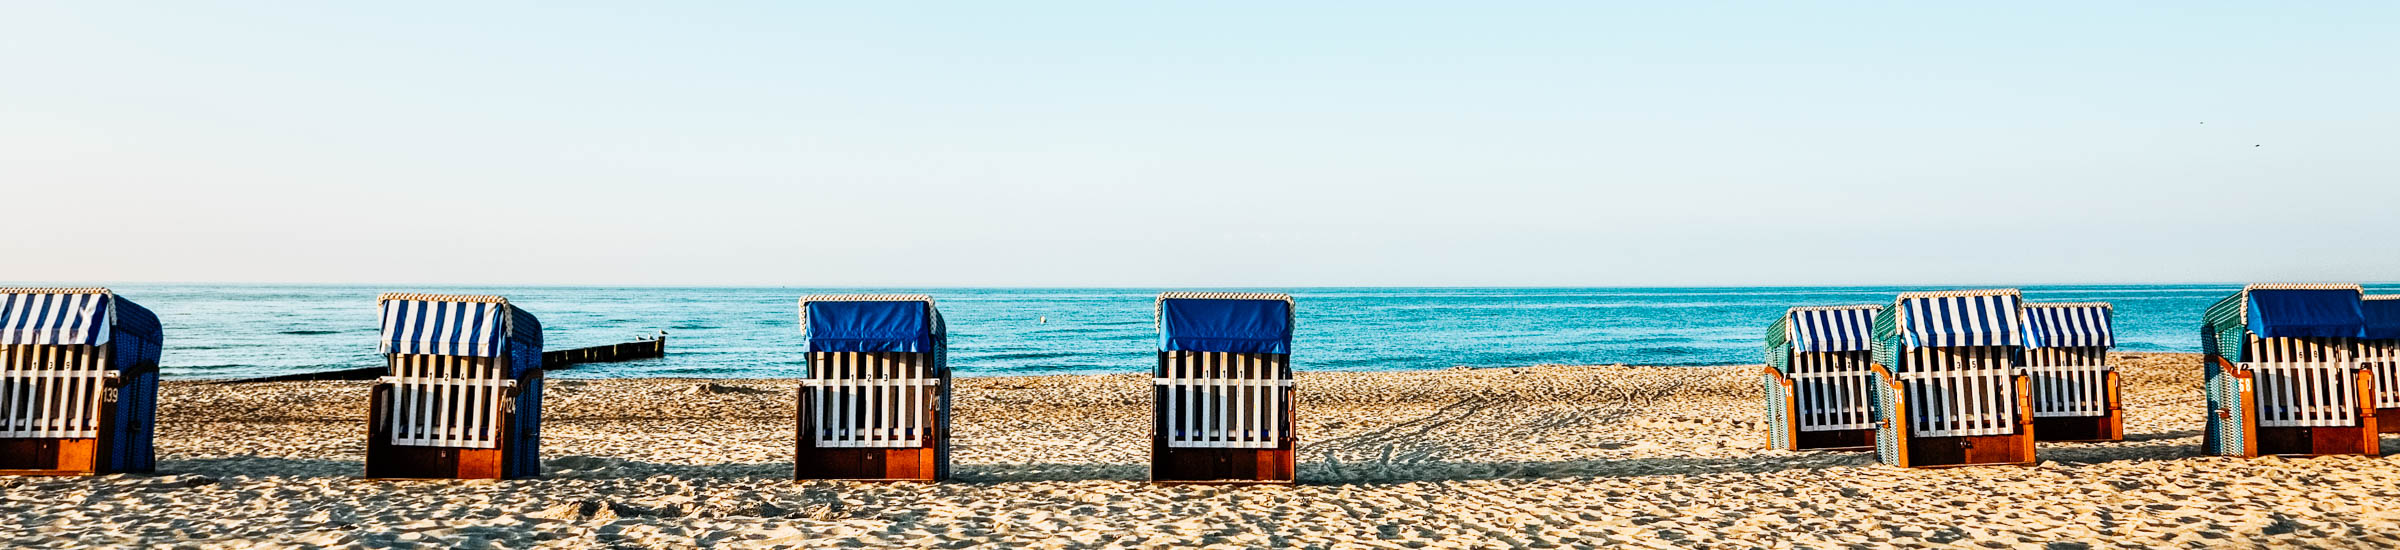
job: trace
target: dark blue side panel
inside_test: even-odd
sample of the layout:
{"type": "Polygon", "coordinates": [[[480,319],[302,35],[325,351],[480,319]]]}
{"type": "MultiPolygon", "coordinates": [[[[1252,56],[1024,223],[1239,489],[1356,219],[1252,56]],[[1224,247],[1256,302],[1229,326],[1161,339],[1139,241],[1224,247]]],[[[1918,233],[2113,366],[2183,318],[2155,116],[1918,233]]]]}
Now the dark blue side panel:
{"type": "Polygon", "coordinates": [[[509,463],[504,465],[504,476],[510,478],[537,478],[541,473],[540,446],[544,377],[538,374],[543,368],[543,327],[536,316],[512,305],[508,310],[511,317],[508,347],[509,376],[522,384],[515,400],[515,412],[509,429],[511,433],[505,452],[509,463]]]}
{"type": "Polygon", "coordinates": [[[830,352],[906,352],[925,353],[934,351],[934,329],[938,322],[933,320],[927,303],[920,301],[823,301],[807,303],[807,333],[809,351],[830,352]]]}
{"type": "Polygon", "coordinates": [[[158,369],[162,353],[163,329],[155,313],[120,296],[115,298],[115,323],[111,330],[110,355],[111,367],[119,372],[120,382],[113,417],[105,420],[111,433],[111,448],[102,450],[105,454],[106,470],[116,472],[151,472],[154,468],[154,451],[155,415],[159,377],[158,369]]]}
{"type": "Polygon", "coordinates": [[[2362,308],[2365,319],[2365,338],[2383,340],[2400,339],[2400,300],[2380,299],[2363,301],[2362,308]]]}
{"type": "Polygon", "coordinates": [[[156,316],[150,310],[122,297],[116,297],[116,318],[111,336],[112,360],[116,369],[129,372],[155,370],[159,364],[161,347],[163,342],[163,330],[156,316]]]}
{"type": "Polygon", "coordinates": [[[512,305],[508,310],[511,317],[508,339],[508,376],[514,378],[522,376],[526,373],[542,368],[543,336],[543,327],[536,316],[512,305]]]}
{"type": "Polygon", "coordinates": [[[2250,331],[2262,338],[2293,337],[2361,337],[2364,331],[2364,317],[2360,292],[2353,290],[2296,290],[2262,289],[2249,292],[2248,324],[2250,331]]]}
{"type": "Polygon", "coordinates": [[[1161,303],[1161,349],[1165,351],[1186,351],[1289,354],[1292,329],[1291,303],[1279,300],[1172,299],[1161,303]]]}
{"type": "Polygon", "coordinates": [[[127,375],[118,389],[118,400],[113,417],[108,420],[108,429],[112,431],[111,449],[106,449],[106,471],[125,473],[141,473],[154,471],[154,423],[159,374],[154,370],[137,374],[127,375]]]}
{"type": "Polygon", "coordinates": [[[530,478],[541,475],[540,446],[541,405],[544,386],[542,377],[532,377],[522,389],[516,399],[516,413],[509,428],[512,433],[506,453],[510,462],[504,475],[510,478],[530,478]]]}

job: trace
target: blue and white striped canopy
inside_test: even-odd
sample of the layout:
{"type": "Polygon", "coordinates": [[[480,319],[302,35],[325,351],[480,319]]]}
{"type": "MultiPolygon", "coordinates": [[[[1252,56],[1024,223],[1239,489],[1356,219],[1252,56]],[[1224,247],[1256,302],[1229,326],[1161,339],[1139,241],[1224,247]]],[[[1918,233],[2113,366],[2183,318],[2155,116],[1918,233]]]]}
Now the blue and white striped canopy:
{"type": "Polygon", "coordinates": [[[1897,298],[1896,307],[1900,309],[1901,331],[1906,336],[1906,344],[1912,347],[2024,346],[2021,294],[2015,289],[1990,290],[1904,293],[1897,298]]]}
{"type": "Polygon", "coordinates": [[[378,353],[494,357],[500,357],[501,342],[509,336],[505,322],[512,307],[500,297],[421,294],[385,294],[378,298],[383,322],[378,353]]]}
{"type": "Polygon", "coordinates": [[[103,345],[110,341],[114,319],[114,296],[106,289],[13,289],[0,289],[0,345],[103,345]]]}
{"type": "Polygon", "coordinates": [[[2037,348],[2098,347],[2107,348],[2114,347],[2111,304],[2092,302],[2088,303],[2073,303],[2025,304],[2025,323],[2028,340],[2027,346],[2037,348]]]}
{"type": "Polygon", "coordinates": [[[1788,327],[1795,352],[1841,352],[1870,350],[1872,340],[1872,320],[1883,307],[1874,305],[1856,305],[1852,306],[1810,307],[1792,308],[1786,312],[1790,320],[1788,327]]]}

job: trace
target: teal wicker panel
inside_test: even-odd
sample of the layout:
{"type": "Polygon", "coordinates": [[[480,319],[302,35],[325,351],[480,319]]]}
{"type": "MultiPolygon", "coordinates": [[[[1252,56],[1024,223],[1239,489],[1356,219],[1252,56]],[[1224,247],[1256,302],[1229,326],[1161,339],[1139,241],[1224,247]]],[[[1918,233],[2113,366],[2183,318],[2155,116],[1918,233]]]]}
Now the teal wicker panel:
{"type": "Polygon", "coordinates": [[[1765,390],[1768,425],[1772,449],[1791,449],[1794,445],[1789,436],[1793,427],[1791,423],[1795,420],[1786,415],[1789,396],[1785,395],[1774,376],[1762,374],[1761,377],[1765,390]]]}

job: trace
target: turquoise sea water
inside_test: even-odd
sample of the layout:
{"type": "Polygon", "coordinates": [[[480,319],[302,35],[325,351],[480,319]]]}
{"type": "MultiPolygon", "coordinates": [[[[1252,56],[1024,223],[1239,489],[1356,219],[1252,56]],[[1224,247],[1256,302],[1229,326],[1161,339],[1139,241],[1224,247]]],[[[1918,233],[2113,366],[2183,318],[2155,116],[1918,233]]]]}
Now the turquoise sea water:
{"type": "MultiPolygon", "coordinates": [[[[158,312],[167,329],[164,372],[171,378],[229,378],[377,365],[375,295],[386,290],[501,294],[542,318],[551,350],[613,343],[664,330],[670,335],[670,355],[664,359],[580,366],[553,374],[568,377],[790,377],[800,368],[796,299],[821,292],[920,292],[934,295],[951,329],[952,366],[962,375],[1015,375],[1141,371],[1151,367],[1154,337],[1152,301],[1159,289],[936,289],[427,287],[209,285],[119,285],[116,291],[158,312]]],[[[1950,287],[1765,287],[1757,288],[1329,288],[1259,289],[1292,293],[1299,307],[1294,364],[1299,369],[1396,370],[1547,364],[1709,365],[1760,362],[1763,328],[1789,306],[1888,302],[1897,291],[1950,287]]],[[[2024,287],[2029,301],[2112,301],[2116,306],[2121,351],[2197,351],[2198,317],[2207,305],[2239,288],[2234,284],[2024,287]]],[[[2370,291],[2400,292],[2400,285],[2377,285],[2370,291]]]]}

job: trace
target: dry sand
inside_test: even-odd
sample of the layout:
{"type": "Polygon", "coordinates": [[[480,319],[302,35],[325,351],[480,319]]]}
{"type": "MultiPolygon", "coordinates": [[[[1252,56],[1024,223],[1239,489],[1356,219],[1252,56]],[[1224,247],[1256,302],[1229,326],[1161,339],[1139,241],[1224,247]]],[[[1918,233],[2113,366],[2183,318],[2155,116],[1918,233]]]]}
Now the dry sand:
{"type": "MultiPolygon", "coordinates": [[[[1310,373],[1301,376],[1302,484],[1289,487],[1153,486],[1145,483],[1147,396],[1143,378],[1134,375],[962,379],[957,390],[957,481],[933,485],[790,481],[793,385],[788,381],[552,380],[546,429],[546,479],[502,482],[360,481],[364,383],[310,382],[234,385],[170,382],[163,391],[159,475],[0,479],[5,516],[0,543],[12,547],[121,545],[215,547],[428,546],[473,548],[526,546],[1285,547],[1327,548],[1696,546],[1734,548],[1937,546],[2004,548],[2160,547],[2400,547],[2400,458],[2242,459],[2197,457],[2202,411],[2196,355],[2119,356],[2129,404],[2127,443],[2043,445],[2038,466],[1903,470],[1877,465],[1870,454],[1765,451],[1756,368],[1543,367],[1402,373],[1310,373]]],[[[2385,453],[2400,452],[2400,438],[2385,437],[2385,453]]]]}

